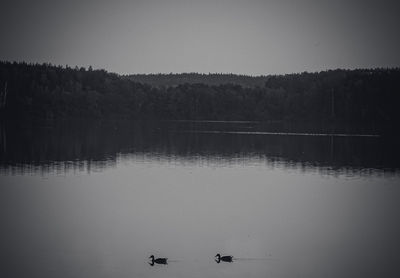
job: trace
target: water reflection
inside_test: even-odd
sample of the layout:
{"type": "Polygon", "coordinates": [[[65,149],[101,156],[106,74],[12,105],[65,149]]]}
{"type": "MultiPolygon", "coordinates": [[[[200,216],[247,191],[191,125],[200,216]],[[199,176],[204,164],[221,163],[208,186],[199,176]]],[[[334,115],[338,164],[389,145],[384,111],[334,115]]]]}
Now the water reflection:
{"type": "Polygon", "coordinates": [[[257,134],[208,134],[188,131],[211,130],[240,131],[246,128],[258,132],[262,127],[248,123],[145,123],[116,121],[112,122],[70,122],[20,126],[8,125],[2,129],[0,192],[0,215],[1,277],[119,277],[234,277],[399,277],[397,253],[400,229],[398,151],[386,138],[263,135],[257,134]],[[234,263],[224,263],[216,264],[213,255],[219,252],[234,255],[234,263]],[[155,258],[167,258],[168,265],[158,265],[155,258]],[[150,254],[154,254],[154,267],[146,261],[150,254]],[[358,174],[350,178],[341,173],[358,174]],[[78,174],[62,175],[69,172],[78,174]]]}
{"type": "MultiPolygon", "coordinates": [[[[316,170],[326,173],[348,173],[369,174],[376,171],[393,172],[399,170],[398,151],[393,140],[385,137],[308,136],[293,136],[293,132],[316,132],[316,130],[294,128],[290,136],[283,134],[272,134],[278,132],[278,127],[245,122],[235,123],[211,122],[145,122],[111,121],[104,122],[86,121],[46,122],[48,123],[22,124],[9,123],[1,127],[0,169],[2,173],[13,174],[20,174],[33,172],[54,173],[101,171],[106,168],[115,166],[118,160],[130,159],[169,161],[173,160],[178,163],[199,163],[203,161],[227,164],[234,163],[263,163],[272,167],[279,166],[293,168],[299,168],[305,171],[316,170]]],[[[280,131],[288,132],[287,128],[280,131]]]]}

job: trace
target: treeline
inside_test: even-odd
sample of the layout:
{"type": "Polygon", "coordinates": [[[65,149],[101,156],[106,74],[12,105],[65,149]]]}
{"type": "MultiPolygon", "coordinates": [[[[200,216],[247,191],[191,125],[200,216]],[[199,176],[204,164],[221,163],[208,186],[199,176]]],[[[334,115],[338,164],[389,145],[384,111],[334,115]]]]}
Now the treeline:
{"type": "Polygon", "coordinates": [[[48,64],[36,64],[0,62],[0,88],[1,118],[24,118],[28,117],[47,118],[80,117],[101,117],[118,116],[136,118],[181,119],[206,120],[298,120],[317,121],[324,120],[395,125],[400,115],[400,69],[346,70],[333,70],[316,73],[307,73],[270,76],[262,86],[243,86],[231,83],[215,85],[209,85],[201,83],[191,84],[186,83],[173,86],[157,86],[135,82],[126,77],[100,70],[55,66],[48,64]]]}
{"type": "Polygon", "coordinates": [[[139,74],[127,75],[126,77],[135,82],[150,84],[155,87],[172,86],[176,86],[186,84],[204,84],[212,86],[217,86],[223,84],[232,84],[239,85],[243,87],[257,87],[255,86],[263,87],[268,79],[268,76],[252,76],[232,74],[212,73],[207,74],[195,73],[187,73],[175,74],[171,73],[169,74],[139,74]]]}

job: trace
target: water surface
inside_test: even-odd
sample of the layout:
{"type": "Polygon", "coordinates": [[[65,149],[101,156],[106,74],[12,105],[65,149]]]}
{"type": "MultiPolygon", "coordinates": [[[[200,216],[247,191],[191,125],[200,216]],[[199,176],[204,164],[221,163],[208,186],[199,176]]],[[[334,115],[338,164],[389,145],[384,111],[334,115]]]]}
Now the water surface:
{"type": "Polygon", "coordinates": [[[398,266],[400,198],[398,150],[394,139],[386,136],[337,136],[333,134],[378,134],[356,130],[318,130],[307,127],[286,127],[247,122],[226,123],[216,122],[86,122],[82,121],[1,126],[0,191],[0,213],[2,228],[0,232],[1,260],[0,273],[6,277],[316,277],[397,277],[400,273],[398,266]],[[171,259],[167,266],[150,266],[146,260],[151,254],[171,259]],[[213,259],[216,253],[231,254],[238,259],[232,263],[216,264],[213,259]],[[323,136],[298,135],[286,133],[328,134],[323,136]]]}

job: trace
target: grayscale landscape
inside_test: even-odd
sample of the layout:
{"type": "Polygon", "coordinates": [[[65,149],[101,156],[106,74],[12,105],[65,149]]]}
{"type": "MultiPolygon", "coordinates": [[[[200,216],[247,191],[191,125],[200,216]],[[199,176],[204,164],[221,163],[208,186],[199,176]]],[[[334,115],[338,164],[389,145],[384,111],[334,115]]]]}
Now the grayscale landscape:
{"type": "Polygon", "coordinates": [[[7,0],[0,4],[0,271],[0,277],[55,277],[68,278],[109,277],[123,278],[228,277],[327,278],[332,277],[399,277],[400,220],[400,155],[398,121],[400,117],[400,17],[400,5],[395,1],[319,1],[195,0],[39,1],[7,0]]]}

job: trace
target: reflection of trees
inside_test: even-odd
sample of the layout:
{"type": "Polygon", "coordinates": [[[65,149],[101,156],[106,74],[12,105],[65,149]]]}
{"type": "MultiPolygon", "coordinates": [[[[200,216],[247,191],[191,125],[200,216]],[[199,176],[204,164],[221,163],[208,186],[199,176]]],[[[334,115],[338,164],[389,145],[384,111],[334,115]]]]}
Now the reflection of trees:
{"type": "MultiPolygon", "coordinates": [[[[394,142],[387,142],[380,138],[332,137],[326,136],[292,136],[274,135],[197,133],[190,131],[224,130],[228,131],[249,130],[255,131],[259,130],[280,131],[285,128],[292,130],[291,126],[285,127],[260,123],[235,123],[173,122],[134,122],[117,120],[101,122],[89,121],[67,121],[28,125],[24,128],[18,128],[14,125],[3,127],[7,132],[7,149],[2,149],[0,163],[3,171],[28,172],[41,170],[54,172],[73,171],[95,171],[116,165],[118,160],[133,157],[137,160],[154,159],[164,161],[189,162],[193,163],[202,162],[210,163],[219,162],[230,163],[256,161],[270,165],[278,164],[287,167],[305,167],[333,169],[399,169],[397,159],[398,155],[394,142]]],[[[301,131],[300,126],[296,125],[297,131],[301,131]]]]}

